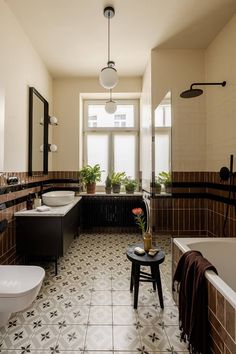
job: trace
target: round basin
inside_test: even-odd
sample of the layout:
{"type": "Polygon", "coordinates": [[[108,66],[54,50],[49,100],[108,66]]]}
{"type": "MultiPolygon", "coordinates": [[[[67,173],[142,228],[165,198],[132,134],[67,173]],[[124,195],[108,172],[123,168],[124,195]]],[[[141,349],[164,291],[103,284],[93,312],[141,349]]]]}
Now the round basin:
{"type": "Polygon", "coordinates": [[[52,206],[61,206],[66,205],[70,203],[74,200],[75,192],[73,191],[51,191],[53,192],[48,192],[43,194],[42,197],[43,202],[45,205],[52,206]]]}

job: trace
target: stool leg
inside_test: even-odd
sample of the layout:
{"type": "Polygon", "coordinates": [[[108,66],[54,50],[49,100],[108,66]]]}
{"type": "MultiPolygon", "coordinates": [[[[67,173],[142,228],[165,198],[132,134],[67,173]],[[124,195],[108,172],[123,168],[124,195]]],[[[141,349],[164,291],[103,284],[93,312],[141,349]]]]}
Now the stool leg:
{"type": "Polygon", "coordinates": [[[138,265],[134,265],[134,309],[137,309],[138,303],[139,284],[140,270],[140,266],[138,265]]]}
{"type": "Polygon", "coordinates": [[[155,274],[155,270],[153,266],[150,266],[151,270],[152,279],[154,279],[155,281],[153,281],[153,290],[156,291],[156,279],[155,274]]]}
{"type": "Polygon", "coordinates": [[[163,296],[162,291],[162,287],[160,274],[159,265],[158,265],[155,270],[156,275],[155,279],[156,278],[157,287],[158,289],[158,293],[160,305],[161,308],[164,309],[163,296]]]}
{"type": "Polygon", "coordinates": [[[131,274],[130,285],[130,292],[133,292],[133,285],[134,271],[134,266],[132,262],[131,274]]]}

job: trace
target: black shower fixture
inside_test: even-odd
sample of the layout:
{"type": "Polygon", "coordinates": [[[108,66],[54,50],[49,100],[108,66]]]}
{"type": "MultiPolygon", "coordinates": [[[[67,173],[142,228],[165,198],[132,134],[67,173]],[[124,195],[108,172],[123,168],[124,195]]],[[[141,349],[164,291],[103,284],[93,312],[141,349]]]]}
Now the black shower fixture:
{"type": "Polygon", "coordinates": [[[216,83],[195,83],[191,84],[190,89],[182,92],[180,95],[180,97],[185,98],[191,98],[199,96],[203,93],[203,91],[202,89],[194,88],[192,87],[198,85],[219,85],[223,87],[226,85],[226,81],[222,81],[224,82],[216,83]]]}
{"type": "Polygon", "coordinates": [[[234,157],[231,153],[230,158],[230,168],[226,167],[223,167],[221,168],[219,173],[221,181],[228,181],[228,179],[229,179],[236,176],[236,172],[233,172],[233,161],[234,157]]]}
{"type": "Polygon", "coordinates": [[[219,173],[221,181],[225,182],[229,180],[229,187],[228,191],[229,191],[227,204],[225,216],[223,226],[222,232],[223,230],[223,236],[226,237],[226,226],[228,218],[229,212],[229,208],[230,204],[233,204],[235,207],[235,211],[236,213],[236,208],[234,190],[233,193],[233,199],[231,199],[231,195],[234,185],[234,180],[236,176],[236,172],[233,172],[233,161],[234,157],[231,153],[230,158],[230,168],[226,167],[223,167],[221,168],[219,173]]]}

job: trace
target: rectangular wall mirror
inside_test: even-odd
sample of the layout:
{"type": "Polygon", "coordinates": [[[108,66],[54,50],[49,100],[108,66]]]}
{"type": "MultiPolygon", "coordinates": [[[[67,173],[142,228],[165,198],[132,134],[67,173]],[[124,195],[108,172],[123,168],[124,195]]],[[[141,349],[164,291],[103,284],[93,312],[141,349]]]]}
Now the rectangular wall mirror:
{"type": "MultiPolygon", "coordinates": [[[[163,191],[167,192],[167,187],[171,182],[171,130],[172,124],[171,101],[171,92],[169,91],[165,96],[158,106],[155,110],[154,127],[155,131],[155,135],[154,142],[155,140],[154,155],[154,162],[155,180],[152,182],[157,182],[162,183],[163,180],[164,187],[163,191]],[[159,177],[161,173],[161,178],[159,177]]],[[[168,188],[168,194],[170,189],[168,188]]]]}
{"type": "Polygon", "coordinates": [[[28,171],[30,176],[39,176],[48,173],[48,103],[42,95],[33,87],[29,87],[29,156],[28,171]]]}

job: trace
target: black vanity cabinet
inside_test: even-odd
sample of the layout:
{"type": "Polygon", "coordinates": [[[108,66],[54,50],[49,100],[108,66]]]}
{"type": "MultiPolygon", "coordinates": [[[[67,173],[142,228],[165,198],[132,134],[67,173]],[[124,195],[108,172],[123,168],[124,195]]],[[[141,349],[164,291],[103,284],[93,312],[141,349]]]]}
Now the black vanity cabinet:
{"type": "MultiPolygon", "coordinates": [[[[80,198],[75,198],[74,205],[70,204],[62,207],[57,207],[51,208],[51,212],[38,212],[34,210],[28,211],[22,211],[15,213],[16,221],[16,238],[17,252],[27,258],[34,257],[53,257],[56,262],[58,258],[64,255],[74,238],[78,233],[80,213],[80,198]]],[[[57,271],[57,262],[56,264],[56,273],[57,271]]]]}

